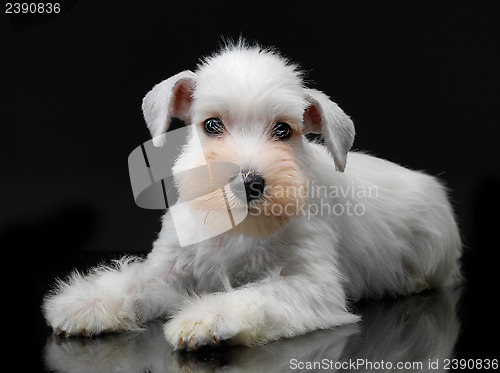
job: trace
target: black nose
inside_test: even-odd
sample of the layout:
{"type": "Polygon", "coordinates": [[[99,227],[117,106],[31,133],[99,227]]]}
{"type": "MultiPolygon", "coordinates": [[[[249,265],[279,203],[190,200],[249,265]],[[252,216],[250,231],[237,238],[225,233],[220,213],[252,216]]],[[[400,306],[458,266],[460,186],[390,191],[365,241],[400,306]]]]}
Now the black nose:
{"type": "Polygon", "coordinates": [[[249,171],[250,172],[243,172],[243,179],[246,195],[247,203],[260,198],[264,192],[265,184],[264,178],[258,173],[249,171]]]}
{"type": "Polygon", "coordinates": [[[252,172],[248,172],[243,174],[244,178],[244,184],[246,193],[247,201],[248,202],[258,199],[262,196],[265,186],[265,182],[263,178],[258,173],[252,172]]]}

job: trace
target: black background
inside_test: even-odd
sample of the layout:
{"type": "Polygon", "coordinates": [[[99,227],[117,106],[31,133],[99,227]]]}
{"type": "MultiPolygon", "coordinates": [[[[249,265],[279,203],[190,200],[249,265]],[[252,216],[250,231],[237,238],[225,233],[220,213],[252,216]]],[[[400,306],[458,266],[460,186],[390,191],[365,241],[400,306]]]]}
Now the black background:
{"type": "Polygon", "coordinates": [[[22,337],[24,349],[35,348],[31,359],[40,360],[39,350],[48,334],[38,309],[43,295],[55,277],[65,275],[74,267],[84,270],[98,261],[126,252],[147,253],[159,230],[161,211],[140,210],[134,203],[128,178],[127,159],[129,152],[150,137],[140,111],[142,97],[156,83],[185,69],[195,69],[199,58],[216,50],[224,37],[238,39],[240,35],[266,46],[274,46],[306,71],[309,84],[327,93],[353,118],[357,131],[354,148],[367,150],[376,155],[439,177],[448,185],[466,247],[463,264],[466,281],[460,314],[463,329],[455,350],[458,357],[491,358],[499,351],[488,337],[498,335],[498,310],[495,301],[498,291],[497,262],[499,245],[495,239],[499,221],[500,161],[498,116],[500,52],[500,3],[493,1],[428,1],[410,2],[388,1],[312,2],[151,2],[98,0],[94,1],[62,1],[63,14],[53,17],[0,14],[0,152],[1,176],[0,241],[6,268],[15,271],[4,280],[4,308],[13,308],[23,319],[6,320],[22,337]]]}

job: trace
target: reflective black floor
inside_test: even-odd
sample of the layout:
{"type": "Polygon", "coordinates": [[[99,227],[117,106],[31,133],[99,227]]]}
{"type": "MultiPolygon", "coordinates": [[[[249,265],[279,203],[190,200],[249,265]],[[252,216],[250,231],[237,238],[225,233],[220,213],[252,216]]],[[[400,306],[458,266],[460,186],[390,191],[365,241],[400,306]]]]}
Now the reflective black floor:
{"type": "Polygon", "coordinates": [[[149,323],[143,331],[104,335],[93,338],[60,338],[53,335],[44,323],[39,307],[43,294],[51,285],[54,271],[62,275],[76,265],[78,269],[84,270],[98,263],[121,255],[117,253],[82,252],[59,263],[39,262],[41,266],[47,266],[46,270],[39,269],[37,285],[32,293],[30,322],[37,334],[32,336],[17,329],[20,340],[15,346],[25,346],[28,353],[32,372],[197,372],[278,372],[301,371],[411,372],[416,371],[460,371],[460,359],[481,359],[483,365],[498,356],[498,348],[487,337],[492,334],[495,321],[488,322],[489,315],[484,308],[471,307],[471,302],[475,302],[474,286],[467,282],[458,288],[428,291],[414,296],[363,302],[354,306],[356,312],[362,316],[362,322],[330,330],[320,331],[296,338],[253,348],[231,347],[227,346],[190,353],[178,353],[164,340],[161,320],[149,323]],[[34,345],[34,352],[27,347],[34,345]]]}
{"type": "Polygon", "coordinates": [[[456,312],[459,291],[434,291],[412,297],[361,305],[359,310],[363,317],[362,323],[319,332],[254,348],[223,348],[192,353],[178,353],[164,340],[161,321],[150,322],[144,331],[140,332],[107,335],[92,339],[80,338],[63,339],[55,336],[48,337],[43,353],[45,366],[58,372],[211,372],[279,372],[317,370],[370,371],[434,371],[446,364],[446,359],[452,359],[460,328],[456,312]]]}
{"type": "Polygon", "coordinates": [[[458,371],[470,371],[459,366],[460,362],[479,362],[484,366],[499,356],[497,317],[491,294],[497,291],[495,286],[488,287],[479,275],[484,272],[491,279],[491,271],[472,272],[462,286],[452,289],[427,291],[414,296],[363,302],[355,305],[355,312],[362,316],[362,322],[330,330],[320,331],[289,340],[285,340],[254,348],[224,347],[189,353],[176,353],[163,337],[161,320],[149,323],[143,331],[104,335],[93,338],[59,338],[53,335],[43,320],[40,310],[43,295],[53,283],[55,276],[64,276],[74,268],[84,271],[101,262],[120,257],[121,253],[80,251],[66,256],[60,255],[58,260],[41,255],[27,265],[32,274],[32,286],[12,287],[12,292],[25,297],[17,303],[13,320],[6,319],[9,340],[7,357],[13,360],[27,372],[148,372],[152,373],[175,372],[294,372],[298,371],[415,372],[458,371]]]}

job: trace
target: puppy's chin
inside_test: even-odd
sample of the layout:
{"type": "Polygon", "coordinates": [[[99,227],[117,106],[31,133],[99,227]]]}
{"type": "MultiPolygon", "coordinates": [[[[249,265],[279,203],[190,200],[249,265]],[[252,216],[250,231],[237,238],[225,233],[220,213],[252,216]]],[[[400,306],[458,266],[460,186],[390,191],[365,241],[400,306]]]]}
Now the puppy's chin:
{"type": "Polygon", "coordinates": [[[291,217],[283,216],[268,216],[260,215],[256,216],[248,215],[244,221],[227,233],[232,234],[243,234],[244,236],[257,237],[264,237],[269,236],[273,234],[282,230],[286,225],[290,221],[291,217]]]}
{"type": "Polygon", "coordinates": [[[305,191],[301,191],[301,195],[293,195],[289,194],[285,195],[275,195],[269,194],[264,196],[260,201],[251,203],[248,209],[248,214],[244,221],[233,229],[233,233],[241,233],[247,236],[262,237],[268,236],[280,231],[289,223],[292,218],[302,214],[302,210],[307,201],[305,191]]]}
{"type": "Polygon", "coordinates": [[[304,206],[307,202],[307,192],[303,185],[298,193],[295,187],[288,190],[281,188],[267,189],[261,199],[253,202],[248,205],[239,198],[234,195],[230,187],[226,186],[189,202],[190,208],[194,211],[200,212],[203,217],[203,226],[213,231],[228,234],[240,234],[253,237],[266,237],[282,230],[293,217],[301,215],[304,206]],[[228,219],[230,220],[233,228],[228,230],[228,219]]]}

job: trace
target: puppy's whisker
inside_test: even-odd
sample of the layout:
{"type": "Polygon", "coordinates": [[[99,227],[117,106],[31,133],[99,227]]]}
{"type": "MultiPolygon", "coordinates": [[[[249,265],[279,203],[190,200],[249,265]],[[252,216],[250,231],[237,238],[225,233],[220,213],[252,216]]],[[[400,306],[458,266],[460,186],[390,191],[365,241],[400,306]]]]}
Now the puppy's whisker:
{"type": "Polygon", "coordinates": [[[212,210],[208,210],[207,214],[205,216],[204,221],[204,225],[206,225],[207,221],[209,215],[212,210]]]}
{"type": "Polygon", "coordinates": [[[267,196],[266,199],[267,199],[277,204],[278,204],[278,202],[270,196],[267,196]]]}
{"type": "Polygon", "coordinates": [[[207,198],[207,201],[212,201],[214,198],[215,200],[216,194],[212,194],[211,196],[207,198]]]}

